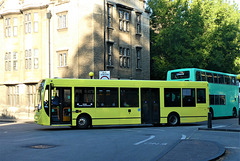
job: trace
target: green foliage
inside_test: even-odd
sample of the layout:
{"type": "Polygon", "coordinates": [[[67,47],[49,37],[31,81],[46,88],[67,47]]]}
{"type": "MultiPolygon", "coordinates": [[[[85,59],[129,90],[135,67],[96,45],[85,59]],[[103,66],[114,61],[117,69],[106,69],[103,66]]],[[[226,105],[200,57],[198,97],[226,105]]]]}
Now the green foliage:
{"type": "Polygon", "coordinates": [[[240,44],[239,39],[240,41],[240,23],[239,25],[240,13],[236,6],[224,3],[220,0],[195,0],[191,3],[187,0],[176,0],[172,1],[166,0],[149,0],[148,5],[151,12],[151,18],[150,22],[152,27],[151,34],[151,79],[166,79],[166,72],[169,70],[179,68],[191,68],[191,67],[207,69],[232,73],[240,73],[240,67],[239,63],[240,57],[239,50],[240,44]]]}

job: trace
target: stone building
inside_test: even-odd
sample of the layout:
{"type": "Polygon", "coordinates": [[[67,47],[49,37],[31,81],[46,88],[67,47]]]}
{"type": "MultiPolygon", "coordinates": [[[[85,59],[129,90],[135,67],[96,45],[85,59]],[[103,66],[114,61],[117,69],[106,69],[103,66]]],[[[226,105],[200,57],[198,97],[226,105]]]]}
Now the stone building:
{"type": "Polygon", "coordinates": [[[91,0],[87,1],[77,0],[40,0],[36,1],[30,0],[0,0],[0,106],[0,113],[12,115],[18,118],[31,118],[33,113],[34,99],[36,85],[40,79],[57,77],[64,78],[89,78],[89,72],[94,72],[94,79],[99,79],[99,71],[110,71],[111,75],[111,79],[150,79],[150,55],[149,32],[149,13],[145,12],[145,0],[91,0]]]}

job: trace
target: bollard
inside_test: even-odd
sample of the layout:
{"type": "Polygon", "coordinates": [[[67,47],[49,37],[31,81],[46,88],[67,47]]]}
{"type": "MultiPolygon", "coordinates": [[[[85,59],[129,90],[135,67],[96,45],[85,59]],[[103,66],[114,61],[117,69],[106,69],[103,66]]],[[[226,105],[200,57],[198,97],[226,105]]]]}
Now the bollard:
{"type": "Polygon", "coordinates": [[[212,128],[212,116],[211,112],[208,112],[208,128],[212,128]]]}

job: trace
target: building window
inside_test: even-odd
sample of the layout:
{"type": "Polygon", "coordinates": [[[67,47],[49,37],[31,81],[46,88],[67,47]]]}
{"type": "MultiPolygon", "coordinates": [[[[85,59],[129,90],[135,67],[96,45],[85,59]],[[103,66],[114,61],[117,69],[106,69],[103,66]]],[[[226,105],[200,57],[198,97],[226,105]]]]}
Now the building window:
{"type": "Polygon", "coordinates": [[[126,32],[129,32],[129,26],[130,20],[129,22],[130,18],[130,12],[122,9],[119,9],[119,30],[126,32]]]}
{"type": "Polygon", "coordinates": [[[137,13],[136,16],[136,28],[137,34],[141,34],[141,14],[137,13]]]}
{"type": "Polygon", "coordinates": [[[6,18],[5,21],[5,37],[10,37],[11,35],[11,19],[10,18],[6,18]]]}
{"type": "Polygon", "coordinates": [[[11,71],[11,52],[6,52],[5,55],[5,71],[11,71]]]}
{"type": "Polygon", "coordinates": [[[34,32],[38,32],[38,13],[34,13],[34,32]]]}
{"type": "Polygon", "coordinates": [[[32,67],[32,56],[31,49],[27,50],[25,50],[25,69],[31,69],[32,67]]]}
{"type": "Polygon", "coordinates": [[[39,55],[39,50],[38,49],[34,49],[34,69],[38,69],[39,65],[39,57],[38,59],[39,55]]]}
{"type": "Polygon", "coordinates": [[[136,48],[137,62],[137,69],[141,69],[141,48],[136,48]]]}
{"type": "Polygon", "coordinates": [[[13,106],[19,105],[19,86],[8,86],[7,89],[7,104],[13,106]]]}
{"type": "Polygon", "coordinates": [[[67,52],[66,51],[64,52],[60,52],[58,53],[59,61],[59,67],[63,67],[67,66],[67,52]]]}
{"type": "Polygon", "coordinates": [[[63,29],[67,28],[67,12],[63,12],[65,13],[59,13],[58,16],[58,29],[63,29]]]}
{"type": "Polygon", "coordinates": [[[130,68],[130,49],[128,48],[124,48],[120,47],[119,50],[119,63],[120,67],[129,68],[130,68]]]}
{"type": "Polygon", "coordinates": [[[108,43],[108,65],[111,66],[113,65],[113,58],[112,60],[113,54],[113,44],[112,43],[108,43]]]}
{"type": "Polygon", "coordinates": [[[25,34],[30,33],[31,33],[31,13],[27,13],[29,14],[25,14],[25,34]]]}
{"type": "Polygon", "coordinates": [[[13,18],[13,36],[17,36],[17,18],[13,18]]]}
{"type": "Polygon", "coordinates": [[[123,48],[121,46],[119,49],[119,66],[122,67],[123,65],[123,48]]]}
{"type": "Polygon", "coordinates": [[[13,52],[13,70],[16,71],[18,70],[18,63],[17,56],[18,56],[16,52],[13,52]]]}
{"type": "Polygon", "coordinates": [[[130,66],[130,49],[128,48],[124,48],[120,47],[120,67],[129,68],[130,66]]]}
{"type": "Polygon", "coordinates": [[[111,28],[112,28],[113,24],[112,23],[112,15],[113,13],[112,12],[113,6],[109,4],[108,5],[108,9],[107,7],[108,14],[107,12],[108,16],[108,27],[111,28]]]}
{"type": "Polygon", "coordinates": [[[27,93],[28,105],[29,107],[33,107],[34,105],[34,98],[36,89],[36,85],[32,84],[33,85],[27,85],[27,93]]]}
{"type": "Polygon", "coordinates": [[[126,55],[127,63],[126,67],[129,68],[130,68],[130,49],[128,47],[126,50],[126,55]]]}

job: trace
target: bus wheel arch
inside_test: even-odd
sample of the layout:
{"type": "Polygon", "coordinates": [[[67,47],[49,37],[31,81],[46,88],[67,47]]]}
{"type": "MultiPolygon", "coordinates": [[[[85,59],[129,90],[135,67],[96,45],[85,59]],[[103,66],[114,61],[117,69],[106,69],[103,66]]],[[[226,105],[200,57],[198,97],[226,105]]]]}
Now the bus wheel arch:
{"type": "Polygon", "coordinates": [[[167,121],[168,125],[175,126],[180,124],[180,117],[178,113],[176,112],[171,112],[168,116],[167,121]]]}
{"type": "Polygon", "coordinates": [[[86,113],[82,113],[84,114],[80,114],[77,118],[76,123],[76,127],[80,129],[85,129],[89,127],[89,126],[92,127],[92,119],[90,115],[86,113]]]}
{"type": "Polygon", "coordinates": [[[234,107],[232,113],[232,117],[235,118],[236,118],[238,114],[237,115],[237,111],[236,107],[234,107]]]}

